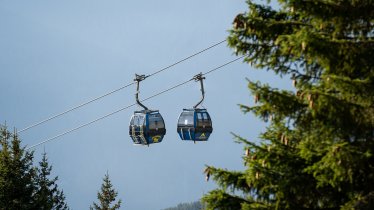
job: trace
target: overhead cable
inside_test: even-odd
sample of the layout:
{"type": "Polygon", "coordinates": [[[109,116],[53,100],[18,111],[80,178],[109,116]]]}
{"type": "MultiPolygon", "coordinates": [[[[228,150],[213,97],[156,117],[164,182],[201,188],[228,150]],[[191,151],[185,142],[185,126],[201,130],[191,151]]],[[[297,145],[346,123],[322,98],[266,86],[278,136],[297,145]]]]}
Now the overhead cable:
{"type": "MultiPolygon", "coordinates": [[[[48,142],[75,131],[92,124],[115,114],[136,105],[138,103],[134,103],[132,104],[127,106],[110,113],[91,121],[74,128],[66,131],[62,133],[42,141],[27,148],[27,150],[29,150],[40,145],[44,144],[48,142]]],[[[153,95],[142,100],[140,101],[143,102],[155,97],[172,90],[183,85],[184,85],[189,82],[194,80],[194,78],[192,78],[188,80],[171,87],[153,95]]],[[[217,67],[208,71],[201,75],[205,75],[211,73],[228,65],[238,60],[243,58],[245,56],[241,56],[224,64],[217,67]]]]}
{"type": "MultiPolygon", "coordinates": [[[[79,105],[73,107],[67,110],[60,113],[54,115],[48,118],[35,123],[20,130],[18,133],[21,133],[37,126],[59,117],[73,111],[91,103],[110,95],[128,87],[136,83],[132,82],[130,83],[122,86],[109,92],[97,97],[90,100],[79,105]]],[[[216,43],[208,47],[193,54],[174,63],[159,70],[155,71],[155,72],[148,75],[145,77],[150,77],[166,70],[181,63],[194,57],[221,44],[225,42],[226,42],[226,40],[222,40],[222,41],[216,43]]]]}
{"type": "Polygon", "coordinates": [[[146,77],[150,77],[161,72],[166,70],[187,60],[202,53],[223,43],[227,41],[225,40],[223,40],[219,42],[204,49],[183,59],[170,65],[155,72],[146,76],[146,77]]]}
{"type": "Polygon", "coordinates": [[[19,133],[23,132],[37,126],[45,123],[51,120],[59,117],[72,111],[82,107],[100,99],[112,94],[121,90],[134,84],[136,82],[133,82],[118,88],[107,93],[98,97],[92,99],[79,105],[62,112],[58,114],[52,116],[39,122],[33,124],[17,132],[19,133]]]}

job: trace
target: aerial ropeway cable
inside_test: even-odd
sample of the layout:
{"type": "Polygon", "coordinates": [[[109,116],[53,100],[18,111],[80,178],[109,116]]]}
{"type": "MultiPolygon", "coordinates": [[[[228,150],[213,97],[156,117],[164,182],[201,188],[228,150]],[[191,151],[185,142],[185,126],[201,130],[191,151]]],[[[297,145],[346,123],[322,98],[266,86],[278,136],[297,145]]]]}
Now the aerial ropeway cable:
{"type": "MultiPolygon", "coordinates": [[[[78,109],[89,104],[99,100],[105,97],[115,93],[128,87],[134,84],[135,84],[135,82],[131,82],[127,84],[108,92],[102,95],[87,101],[71,108],[59,113],[40,121],[30,125],[18,131],[18,133],[21,133],[26,131],[30,129],[45,123],[49,121],[57,118],[68,113],[78,109]]],[[[226,40],[222,40],[218,42],[193,54],[178,61],[165,67],[158,70],[144,77],[150,77],[160,73],[183,62],[192,58],[219,45],[225,42],[226,42],[226,40]]]]}
{"type": "MultiPolygon", "coordinates": [[[[138,100],[138,96],[136,96],[137,102],[103,116],[74,128],[66,131],[57,135],[42,141],[27,148],[28,151],[33,148],[46,143],[63,136],[75,131],[92,124],[113,115],[129,108],[138,104],[139,106],[143,102],[167,92],[168,92],[176,88],[195,80],[201,81],[203,76],[204,76],[220,69],[232,63],[245,57],[245,55],[239,57],[219,66],[208,71],[202,74],[202,73],[199,74],[190,79],[157,93],[142,100],[138,100]]],[[[206,128],[204,135],[208,135],[206,139],[202,139],[200,133],[200,139],[196,140],[196,133],[195,136],[195,140],[192,138],[187,140],[198,141],[202,141],[207,140],[209,136],[212,131],[212,127],[210,131],[209,128],[205,126],[206,128]]],[[[158,142],[162,141],[163,136],[161,137],[156,137],[158,142]]],[[[148,145],[152,142],[144,143],[141,142],[137,144],[148,145]]],[[[203,98],[198,104],[194,106],[194,109],[198,109],[197,106],[202,102],[203,98]]],[[[143,105],[144,111],[149,109],[143,105]]],[[[144,75],[141,75],[140,78],[145,78],[144,75]]],[[[204,92],[202,89],[202,94],[204,98],[204,92]]],[[[160,132],[166,134],[166,128],[165,131],[160,132]]],[[[153,142],[151,143],[156,143],[156,138],[153,142]]],[[[162,118],[162,123],[165,125],[162,118]]],[[[137,88],[137,94],[139,89],[137,88]]],[[[211,120],[210,122],[210,128],[211,126],[211,120]]],[[[206,108],[205,113],[207,113],[206,108]]],[[[134,115],[137,113],[135,111],[134,115]]],[[[130,127],[130,132],[132,132],[130,127]]],[[[137,84],[136,78],[135,81],[137,84]]],[[[204,111],[200,112],[204,113],[204,111]]],[[[208,117],[205,118],[208,119],[208,117]]],[[[161,122],[161,120],[158,121],[161,122]]],[[[131,121],[130,124],[131,127],[131,121]]],[[[203,85],[202,88],[203,90],[203,85]]],[[[197,124],[196,125],[198,128],[197,124]]],[[[163,127],[158,127],[161,128],[163,127]]],[[[135,143],[134,139],[133,140],[135,143]]]]}

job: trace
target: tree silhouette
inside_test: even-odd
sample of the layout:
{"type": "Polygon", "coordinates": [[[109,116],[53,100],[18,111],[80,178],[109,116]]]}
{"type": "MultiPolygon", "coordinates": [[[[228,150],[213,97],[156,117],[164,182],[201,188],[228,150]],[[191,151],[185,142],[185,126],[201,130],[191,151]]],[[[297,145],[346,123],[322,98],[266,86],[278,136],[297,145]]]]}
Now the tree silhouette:
{"type": "Polygon", "coordinates": [[[41,162],[39,162],[39,167],[37,170],[37,175],[35,179],[37,186],[36,192],[34,196],[36,200],[37,206],[36,208],[42,210],[61,209],[65,210],[68,209],[63,192],[58,189],[58,185],[56,184],[58,177],[52,178],[54,179],[49,179],[53,167],[49,165],[46,153],[44,153],[41,162]]]}
{"type": "Polygon", "coordinates": [[[64,209],[68,209],[63,193],[58,188],[56,183],[57,177],[50,179],[49,178],[52,168],[48,163],[45,152],[43,158],[38,167],[33,166],[33,152],[21,147],[21,142],[16,133],[10,133],[5,126],[0,125],[0,209],[13,209],[32,210],[37,209],[41,210],[64,209]]]}
{"type": "Polygon", "coordinates": [[[106,172],[104,179],[103,177],[103,182],[101,186],[101,190],[97,193],[97,198],[100,202],[98,204],[94,202],[92,207],[91,205],[90,209],[93,210],[112,210],[119,209],[121,205],[122,202],[120,198],[115,204],[111,204],[116,200],[118,193],[113,187],[109,178],[108,172],[107,174],[106,172]]]}

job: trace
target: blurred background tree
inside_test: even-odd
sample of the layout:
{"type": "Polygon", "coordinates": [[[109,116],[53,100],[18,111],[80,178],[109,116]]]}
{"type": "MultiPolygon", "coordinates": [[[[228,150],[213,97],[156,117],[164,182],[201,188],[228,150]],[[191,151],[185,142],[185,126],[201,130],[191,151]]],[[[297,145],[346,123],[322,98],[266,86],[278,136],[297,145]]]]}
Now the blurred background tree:
{"type": "Polygon", "coordinates": [[[118,192],[114,189],[109,177],[109,173],[106,173],[103,179],[103,182],[101,186],[101,190],[97,193],[97,197],[100,203],[93,203],[93,208],[91,205],[90,209],[93,210],[115,210],[120,208],[122,202],[121,198],[116,202],[115,201],[118,194],[118,192]],[[116,203],[112,204],[114,202],[116,203]]]}

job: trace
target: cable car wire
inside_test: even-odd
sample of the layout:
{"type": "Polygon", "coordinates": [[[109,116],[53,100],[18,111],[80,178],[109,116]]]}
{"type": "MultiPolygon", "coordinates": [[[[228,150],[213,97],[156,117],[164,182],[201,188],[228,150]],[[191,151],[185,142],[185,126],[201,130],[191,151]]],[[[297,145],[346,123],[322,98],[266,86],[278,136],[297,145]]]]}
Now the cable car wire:
{"type": "MultiPolygon", "coordinates": [[[[131,83],[125,85],[111,91],[88,101],[73,107],[67,110],[60,113],[54,115],[48,118],[35,123],[20,130],[18,133],[21,133],[35,127],[66,114],[80,108],[98,100],[117,92],[130,86],[134,84],[135,84],[135,82],[131,82],[131,83]]],[[[226,40],[222,40],[222,41],[216,43],[208,47],[193,54],[174,63],[146,76],[146,77],[150,77],[162,72],[185,61],[190,59],[198,55],[215,47],[225,42],[226,42],[226,40]]]]}
{"type": "Polygon", "coordinates": [[[133,82],[118,88],[107,93],[98,97],[92,99],[79,105],[62,112],[58,114],[52,116],[46,119],[31,125],[17,132],[19,133],[23,132],[37,126],[45,123],[51,120],[59,117],[70,112],[82,107],[100,99],[112,94],[130,86],[136,83],[134,82],[133,82]]]}
{"type": "MultiPolygon", "coordinates": [[[[110,113],[91,121],[74,128],[66,131],[62,133],[42,141],[27,148],[26,150],[29,150],[33,148],[46,143],[53,140],[70,133],[75,131],[92,124],[96,122],[106,118],[131,107],[137,105],[137,103],[133,103],[133,104],[127,106],[110,113]]],[[[186,84],[192,81],[194,81],[194,78],[192,78],[188,80],[171,87],[153,95],[141,100],[141,102],[143,102],[167,92],[186,84]]],[[[220,69],[246,56],[244,55],[242,56],[237,58],[226,63],[215,68],[210,70],[202,75],[205,75],[211,73],[220,69]]]]}
{"type": "Polygon", "coordinates": [[[227,41],[225,40],[223,40],[202,50],[194,54],[183,59],[168,66],[153,73],[146,76],[146,77],[150,77],[161,72],[166,70],[187,60],[192,58],[193,57],[213,48],[227,41]]]}

